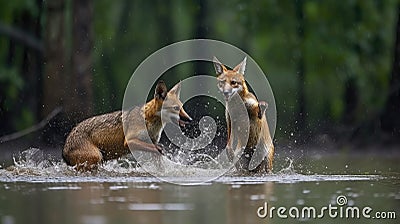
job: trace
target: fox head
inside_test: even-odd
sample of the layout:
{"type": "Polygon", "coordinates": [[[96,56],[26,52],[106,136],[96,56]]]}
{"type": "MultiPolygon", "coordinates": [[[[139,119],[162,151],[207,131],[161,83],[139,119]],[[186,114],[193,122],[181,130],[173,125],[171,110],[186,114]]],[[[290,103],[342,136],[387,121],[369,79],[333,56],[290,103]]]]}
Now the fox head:
{"type": "Polygon", "coordinates": [[[173,87],[173,88],[168,91],[164,81],[159,81],[156,87],[154,99],[162,104],[160,115],[164,123],[171,122],[183,126],[187,123],[193,119],[186,113],[186,112],[183,108],[183,103],[179,100],[180,94],[180,89],[181,85],[180,82],[173,87]]]}
{"type": "Polygon", "coordinates": [[[236,93],[243,96],[248,90],[245,80],[244,75],[246,64],[246,57],[232,70],[227,69],[216,57],[213,58],[214,66],[217,75],[218,85],[219,90],[224,94],[225,101],[229,101],[234,94],[236,93]]]}

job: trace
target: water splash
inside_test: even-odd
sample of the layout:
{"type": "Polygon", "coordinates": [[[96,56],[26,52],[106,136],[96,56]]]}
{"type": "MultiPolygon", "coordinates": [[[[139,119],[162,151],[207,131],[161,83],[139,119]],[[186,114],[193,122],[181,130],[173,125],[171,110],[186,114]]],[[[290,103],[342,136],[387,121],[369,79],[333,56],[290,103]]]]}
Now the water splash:
{"type": "Polygon", "coordinates": [[[13,174],[18,175],[44,175],[60,173],[61,170],[68,170],[67,165],[55,161],[51,159],[47,159],[42,150],[35,148],[30,148],[18,154],[18,157],[13,156],[13,166],[8,167],[7,170],[13,174]]]}
{"type": "MultiPolygon", "coordinates": [[[[63,161],[53,159],[41,150],[36,148],[31,148],[22,152],[17,156],[13,158],[15,164],[9,167],[0,169],[0,182],[61,183],[101,182],[119,182],[150,183],[157,183],[161,182],[159,179],[150,175],[139,166],[136,161],[129,157],[119,159],[105,162],[97,170],[85,172],[78,172],[73,167],[69,166],[63,161]]],[[[385,179],[385,177],[377,175],[306,175],[296,172],[293,159],[286,157],[286,165],[280,170],[272,174],[261,174],[239,173],[233,169],[212,182],[234,185],[243,184],[262,184],[268,182],[288,183],[307,182],[334,181],[360,181],[385,179]]],[[[217,173],[218,169],[204,169],[199,166],[197,167],[188,167],[180,171],[182,175],[168,172],[169,167],[164,167],[167,171],[164,175],[169,175],[174,178],[173,182],[185,182],[184,178],[188,175],[213,175],[212,171],[217,173]]],[[[213,160],[207,154],[201,155],[197,158],[203,157],[206,159],[213,160]]]]}
{"type": "Polygon", "coordinates": [[[0,169],[0,175],[6,175],[10,177],[16,175],[28,177],[31,176],[61,177],[90,176],[101,174],[113,176],[124,175],[134,173],[138,173],[138,177],[143,174],[138,170],[137,163],[127,158],[122,158],[118,160],[107,161],[100,166],[98,170],[83,172],[76,171],[74,167],[68,165],[63,161],[51,158],[51,156],[46,154],[41,150],[37,148],[30,148],[13,157],[13,165],[4,169],[0,169]]]}
{"type": "Polygon", "coordinates": [[[281,170],[277,172],[277,174],[284,175],[290,175],[297,174],[295,168],[293,164],[294,160],[290,158],[286,158],[286,161],[288,165],[287,166],[282,168],[281,170]]]}

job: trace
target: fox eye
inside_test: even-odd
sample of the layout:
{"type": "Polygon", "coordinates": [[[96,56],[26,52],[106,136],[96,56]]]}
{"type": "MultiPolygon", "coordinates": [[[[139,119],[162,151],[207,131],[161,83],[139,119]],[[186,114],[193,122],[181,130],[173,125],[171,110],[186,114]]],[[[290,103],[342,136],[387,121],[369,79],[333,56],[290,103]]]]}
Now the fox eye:
{"type": "Polygon", "coordinates": [[[180,107],[179,106],[175,106],[172,108],[176,111],[179,111],[180,109],[180,107]]]}
{"type": "Polygon", "coordinates": [[[231,81],[231,85],[236,85],[238,83],[235,81],[231,81]]]}

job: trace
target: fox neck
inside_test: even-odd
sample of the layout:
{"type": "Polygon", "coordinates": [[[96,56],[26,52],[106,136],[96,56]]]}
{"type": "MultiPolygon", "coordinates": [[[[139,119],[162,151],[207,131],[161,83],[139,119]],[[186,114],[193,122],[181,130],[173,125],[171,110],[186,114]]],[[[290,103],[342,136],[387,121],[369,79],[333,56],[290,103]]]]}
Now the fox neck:
{"type": "Polygon", "coordinates": [[[146,126],[149,136],[153,143],[158,143],[160,139],[161,133],[164,127],[163,123],[161,119],[161,110],[163,101],[154,99],[144,105],[143,110],[143,112],[145,116],[145,120],[146,126]]]}
{"type": "Polygon", "coordinates": [[[162,100],[158,100],[154,99],[144,105],[144,112],[146,121],[157,122],[157,121],[161,122],[161,118],[162,100]]]}
{"type": "Polygon", "coordinates": [[[249,93],[248,86],[247,88],[246,82],[243,82],[242,86],[242,90],[240,91],[238,91],[238,93],[241,97],[242,99],[246,97],[249,93]]]}

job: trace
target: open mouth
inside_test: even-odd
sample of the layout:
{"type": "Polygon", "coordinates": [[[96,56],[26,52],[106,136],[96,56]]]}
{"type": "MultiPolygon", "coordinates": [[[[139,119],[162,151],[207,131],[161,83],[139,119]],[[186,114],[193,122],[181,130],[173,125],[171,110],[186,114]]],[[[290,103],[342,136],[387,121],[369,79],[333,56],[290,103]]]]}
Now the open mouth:
{"type": "Polygon", "coordinates": [[[179,118],[178,125],[181,127],[185,127],[185,125],[192,121],[192,119],[182,108],[179,113],[179,118]]]}
{"type": "Polygon", "coordinates": [[[190,124],[189,123],[188,121],[184,121],[180,119],[179,119],[178,123],[180,127],[185,127],[186,124],[190,124]]]}
{"type": "Polygon", "coordinates": [[[185,127],[185,125],[190,123],[192,120],[192,118],[188,117],[179,116],[178,125],[181,127],[185,127]]]}
{"type": "Polygon", "coordinates": [[[187,118],[180,116],[179,119],[175,118],[176,117],[171,118],[172,122],[178,125],[183,128],[193,120],[191,118],[187,118]]]}

